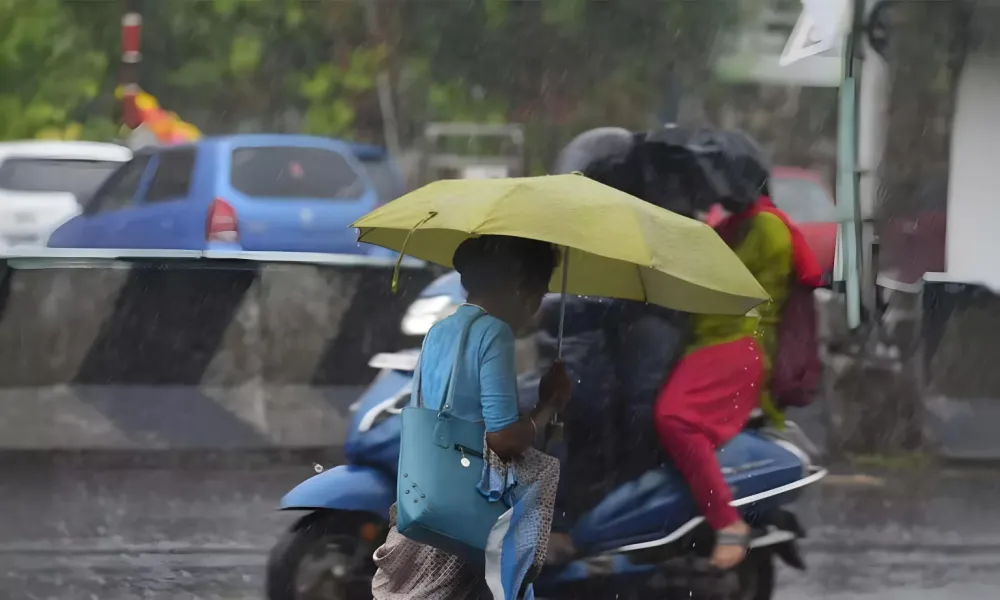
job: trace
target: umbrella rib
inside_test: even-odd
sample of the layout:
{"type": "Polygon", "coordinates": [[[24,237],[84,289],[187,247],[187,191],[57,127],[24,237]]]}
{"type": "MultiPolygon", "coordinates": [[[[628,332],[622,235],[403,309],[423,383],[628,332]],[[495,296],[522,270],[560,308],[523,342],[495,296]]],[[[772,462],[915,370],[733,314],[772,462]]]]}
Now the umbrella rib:
{"type": "MultiPolygon", "coordinates": [[[[644,221],[639,214],[638,209],[629,207],[636,225],[637,231],[643,232],[644,249],[647,254],[646,264],[645,267],[653,268],[654,266],[653,255],[651,246],[645,238],[645,228],[643,225],[644,221]]],[[[644,294],[645,292],[645,284],[643,280],[644,294]]],[[[644,200],[636,198],[641,202],[645,202],[644,200]]],[[[663,211],[667,209],[659,209],[663,211]]]]}

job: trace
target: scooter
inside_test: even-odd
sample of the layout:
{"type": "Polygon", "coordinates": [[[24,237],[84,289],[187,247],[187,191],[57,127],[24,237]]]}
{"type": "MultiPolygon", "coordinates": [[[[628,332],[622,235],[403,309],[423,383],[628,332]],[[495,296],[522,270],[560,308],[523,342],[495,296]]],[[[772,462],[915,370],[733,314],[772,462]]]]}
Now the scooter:
{"type": "MultiPolygon", "coordinates": [[[[682,479],[670,465],[655,469],[615,489],[576,523],[569,533],[578,553],[568,564],[547,565],[534,584],[538,598],[699,598],[721,598],[727,600],[769,600],[773,596],[776,557],[797,570],[806,568],[796,544],[806,533],[787,506],[828,473],[810,459],[815,450],[807,437],[791,422],[780,432],[770,430],[760,414],[751,419],[744,431],[717,452],[719,461],[738,508],[754,531],[748,558],[734,571],[720,574],[706,565],[714,537],[696,508],[682,479]]],[[[311,477],[290,491],[281,501],[280,509],[304,513],[270,552],[267,569],[268,600],[356,599],[370,598],[370,581],[375,569],[371,557],[386,535],[389,507],[395,500],[401,410],[410,403],[410,387],[418,351],[378,354],[368,363],[380,373],[352,408],[352,420],[344,448],[346,463],[311,477]]],[[[438,317],[449,312],[440,299],[457,295],[448,274],[430,286],[415,306],[438,317]],[[437,298],[430,306],[420,301],[437,298]]],[[[420,327],[411,320],[406,333],[418,334],[420,327]]]]}

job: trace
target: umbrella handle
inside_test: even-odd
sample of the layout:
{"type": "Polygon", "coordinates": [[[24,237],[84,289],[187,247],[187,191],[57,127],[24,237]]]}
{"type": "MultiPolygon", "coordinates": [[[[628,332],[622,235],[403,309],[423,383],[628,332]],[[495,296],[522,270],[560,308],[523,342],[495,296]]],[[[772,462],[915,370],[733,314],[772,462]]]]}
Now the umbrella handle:
{"type": "MultiPolygon", "coordinates": [[[[401,266],[402,261],[404,257],[406,247],[412,235],[416,230],[438,214],[436,211],[430,211],[427,216],[415,224],[405,237],[397,259],[395,263],[391,281],[391,292],[395,295],[398,291],[398,284],[401,266]]],[[[361,231],[359,228],[359,242],[361,231]]]]}
{"type": "Polygon", "coordinates": [[[557,358],[561,359],[562,357],[564,326],[567,298],[569,260],[569,248],[564,246],[562,261],[562,274],[560,304],[557,345],[557,358]]]}
{"type": "MultiPolygon", "coordinates": [[[[559,318],[557,344],[557,358],[561,360],[563,347],[564,327],[567,299],[568,279],[569,261],[570,255],[568,247],[563,247],[562,258],[562,275],[559,318]]],[[[558,414],[555,414],[550,423],[561,432],[563,424],[558,414]]]]}

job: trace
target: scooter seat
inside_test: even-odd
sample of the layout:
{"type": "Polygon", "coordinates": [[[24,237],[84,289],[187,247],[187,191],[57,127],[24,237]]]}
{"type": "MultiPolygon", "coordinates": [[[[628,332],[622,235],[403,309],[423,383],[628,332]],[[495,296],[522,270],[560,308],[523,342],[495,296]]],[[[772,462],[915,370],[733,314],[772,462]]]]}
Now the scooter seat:
{"type": "MultiPolygon", "coordinates": [[[[577,549],[588,555],[627,545],[666,538],[699,514],[686,484],[674,467],[666,465],[650,471],[612,491],[601,503],[584,515],[570,532],[577,549]]],[[[752,432],[743,432],[717,451],[717,456],[724,475],[736,500],[747,499],[757,508],[790,501],[790,497],[777,494],[769,498],[767,492],[802,479],[807,467],[802,457],[786,447],[752,432]]]]}

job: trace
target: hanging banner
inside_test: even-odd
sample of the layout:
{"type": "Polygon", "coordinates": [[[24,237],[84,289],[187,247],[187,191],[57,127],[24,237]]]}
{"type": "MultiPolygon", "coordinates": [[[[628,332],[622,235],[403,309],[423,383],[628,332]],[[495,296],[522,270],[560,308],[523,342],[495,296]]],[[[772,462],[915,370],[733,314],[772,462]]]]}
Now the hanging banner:
{"type": "Polygon", "coordinates": [[[852,9],[850,0],[802,0],[803,10],[786,44],[779,61],[779,66],[787,66],[806,58],[826,52],[834,48],[843,38],[851,21],[852,9]]]}

